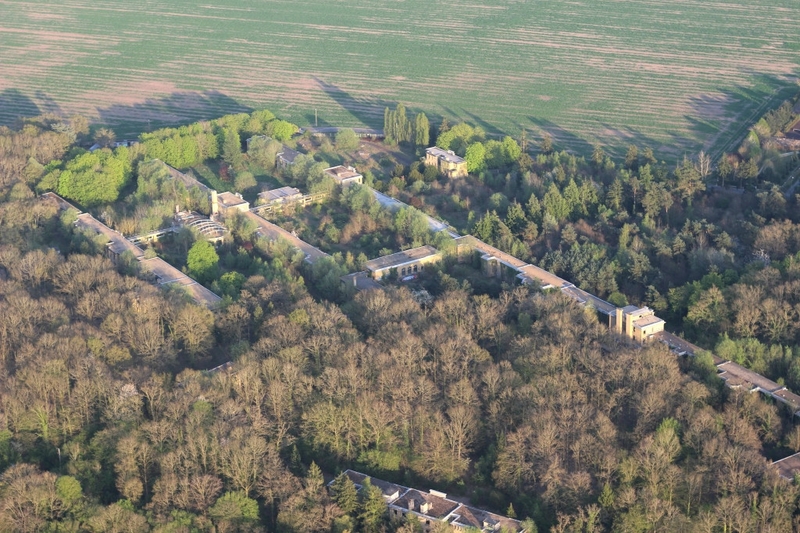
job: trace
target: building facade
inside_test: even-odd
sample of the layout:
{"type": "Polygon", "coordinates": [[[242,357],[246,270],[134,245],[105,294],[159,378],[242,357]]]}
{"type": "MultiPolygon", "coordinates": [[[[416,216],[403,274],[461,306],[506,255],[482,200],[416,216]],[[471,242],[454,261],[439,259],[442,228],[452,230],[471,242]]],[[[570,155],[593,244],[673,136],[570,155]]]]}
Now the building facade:
{"type": "Polygon", "coordinates": [[[464,504],[448,498],[446,493],[434,490],[422,491],[370,477],[362,473],[346,469],[345,473],[359,490],[369,480],[372,485],[380,490],[388,508],[389,517],[392,521],[399,522],[407,520],[411,516],[416,516],[424,532],[429,533],[437,522],[448,524],[456,530],[489,533],[495,532],[526,533],[520,521],[464,504]]]}
{"type": "Polygon", "coordinates": [[[357,172],[354,167],[339,165],[337,166],[324,169],[325,174],[333,178],[339,186],[344,187],[355,183],[359,184],[363,184],[363,176],[357,172]]]}
{"type": "Polygon", "coordinates": [[[446,150],[436,147],[431,147],[426,150],[426,154],[424,162],[426,166],[436,167],[442,175],[452,178],[466,177],[468,174],[466,161],[462,158],[458,156],[451,150],[446,150]]]}
{"type": "Polygon", "coordinates": [[[430,245],[426,245],[370,260],[365,265],[366,270],[371,278],[379,280],[394,271],[399,278],[422,273],[426,266],[441,261],[442,255],[437,249],[430,245]]]}

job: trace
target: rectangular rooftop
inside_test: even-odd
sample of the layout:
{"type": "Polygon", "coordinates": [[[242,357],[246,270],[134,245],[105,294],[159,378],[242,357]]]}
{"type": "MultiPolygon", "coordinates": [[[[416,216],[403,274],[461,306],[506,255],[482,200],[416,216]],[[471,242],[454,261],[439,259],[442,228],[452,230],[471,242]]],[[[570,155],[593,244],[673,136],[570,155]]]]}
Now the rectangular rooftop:
{"type": "Polygon", "coordinates": [[[457,164],[464,163],[466,160],[458,156],[452,151],[442,149],[438,147],[432,147],[426,149],[426,153],[434,157],[438,158],[443,159],[448,162],[457,164]]]}
{"type": "Polygon", "coordinates": [[[139,259],[143,257],[143,251],[137,246],[129,241],[120,233],[111,229],[88,213],[81,213],[77,218],[75,225],[80,228],[90,230],[98,234],[103,235],[108,238],[107,248],[116,255],[120,255],[126,251],[131,252],[135,258],[139,259]]]}
{"type": "Polygon", "coordinates": [[[749,370],[734,362],[726,362],[721,364],[717,367],[721,373],[719,377],[728,382],[732,380],[741,381],[745,387],[748,384],[755,388],[756,387],[763,392],[770,393],[782,389],[783,387],[761,375],[749,370]]]}
{"type": "Polygon", "coordinates": [[[297,197],[302,196],[301,192],[297,188],[285,186],[280,188],[269,190],[259,193],[258,197],[269,203],[291,199],[297,197]]]}
{"type": "Polygon", "coordinates": [[[435,247],[428,245],[410,249],[374,259],[366,262],[365,267],[372,272],[398,267],[433,256],[439,255],[439,251],[435,247]]]}

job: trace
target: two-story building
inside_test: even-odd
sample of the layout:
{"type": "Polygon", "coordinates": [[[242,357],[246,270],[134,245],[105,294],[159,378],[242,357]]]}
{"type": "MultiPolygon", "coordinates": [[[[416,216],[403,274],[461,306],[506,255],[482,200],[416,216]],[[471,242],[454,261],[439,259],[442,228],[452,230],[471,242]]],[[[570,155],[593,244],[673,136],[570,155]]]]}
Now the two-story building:
{"type": "Polygon", "coordinates": [[[424,162],[426,166],[436,167],[442,175],[452,178],[466,177],[468,174],[466,160],[458,156],[452,150],[444,150],[438,147],[431,147],[426,150],[426,154],[424,162]]]}
{"type": "Polygon", "coordinates": [[[617,308],[613,322],[614,327],[617,332],[637,341],[642,342],[648,341],[654,335],[664,330],[665,322],[664,320],[656,316],[654,311],[647,307],[638,308],[635,306],[630,305],[623,308],[617,308]]]}
{"type": "Polygon", "coordinates": [[[370,477],[362,473],[346,469],[344,474],[349,477],[358,490],[362,488],[368,478],[372,485],[380,490],[387,505],[390,519],[396,522],[405,521],[411,514],[417,518],[425,533],[430,532],[436,522],[447,523],[456,530],[489,533],[503,531],[511,533],[526,533],[520,521],[467,505],[448,498],[446,493],[433,490],[426,492],[370,477]]]}

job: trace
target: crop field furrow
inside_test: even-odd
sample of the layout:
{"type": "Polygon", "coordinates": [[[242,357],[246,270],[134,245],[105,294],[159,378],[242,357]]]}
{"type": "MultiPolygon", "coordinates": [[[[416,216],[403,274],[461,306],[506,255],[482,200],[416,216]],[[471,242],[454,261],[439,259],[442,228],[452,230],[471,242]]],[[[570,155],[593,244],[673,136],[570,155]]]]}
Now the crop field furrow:
{"type": "Polygon", "coordinates": [[[85,114],[127,135],[177,121],[184,122],[264,106],[301,125],[313,123],[315,112],[321,125],[381,126],[384,107],[402,102],[434,119],[469,120],[494,133],[550,132],[562,147],[581,150],[599,142],[612,152],[621,152],[630,141],[652,146],[668,158],[683,151],[720,150],[744,135],[736,124],[792,93],[798,72],[800,3],[793,0],[726,1],[674,0],[617,0],[525,2],[510,0],[394,1],[228,0],[199,4],[193,0],[109,0],[100,4],[84,0],[0,1],[0,123],[10,123],[16,115],[48,111],[85,114]]]}

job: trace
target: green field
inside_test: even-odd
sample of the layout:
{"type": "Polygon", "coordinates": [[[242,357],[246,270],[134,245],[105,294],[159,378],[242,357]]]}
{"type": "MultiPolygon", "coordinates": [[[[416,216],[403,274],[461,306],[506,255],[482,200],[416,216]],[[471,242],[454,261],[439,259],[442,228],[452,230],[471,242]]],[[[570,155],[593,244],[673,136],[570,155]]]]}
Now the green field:
{"type": "Polygon", "coordinates": [[[796,0],[541,0],[327,0],[105,0],[0,0],[0,123],[10,123],[16,115],[50,111],[87,114],[99,122],[116,126],[120,135],[257,107],[268,107],[281,116],[302,125],[313,124],[315,108],[321,125],[381,126],[384,106],[400,101],[433,117],[476,122],[491,132],[518,135],[524,126],[535,136],[549,130],[560,147],[586,151],[589,143],[600,143],[617,153],[630,142],[652,146],[658,155],[668,159],[705,148],[715,154],[734,147],[752,119],[795,90],[800,61],[800,3],[796,0]]]}

